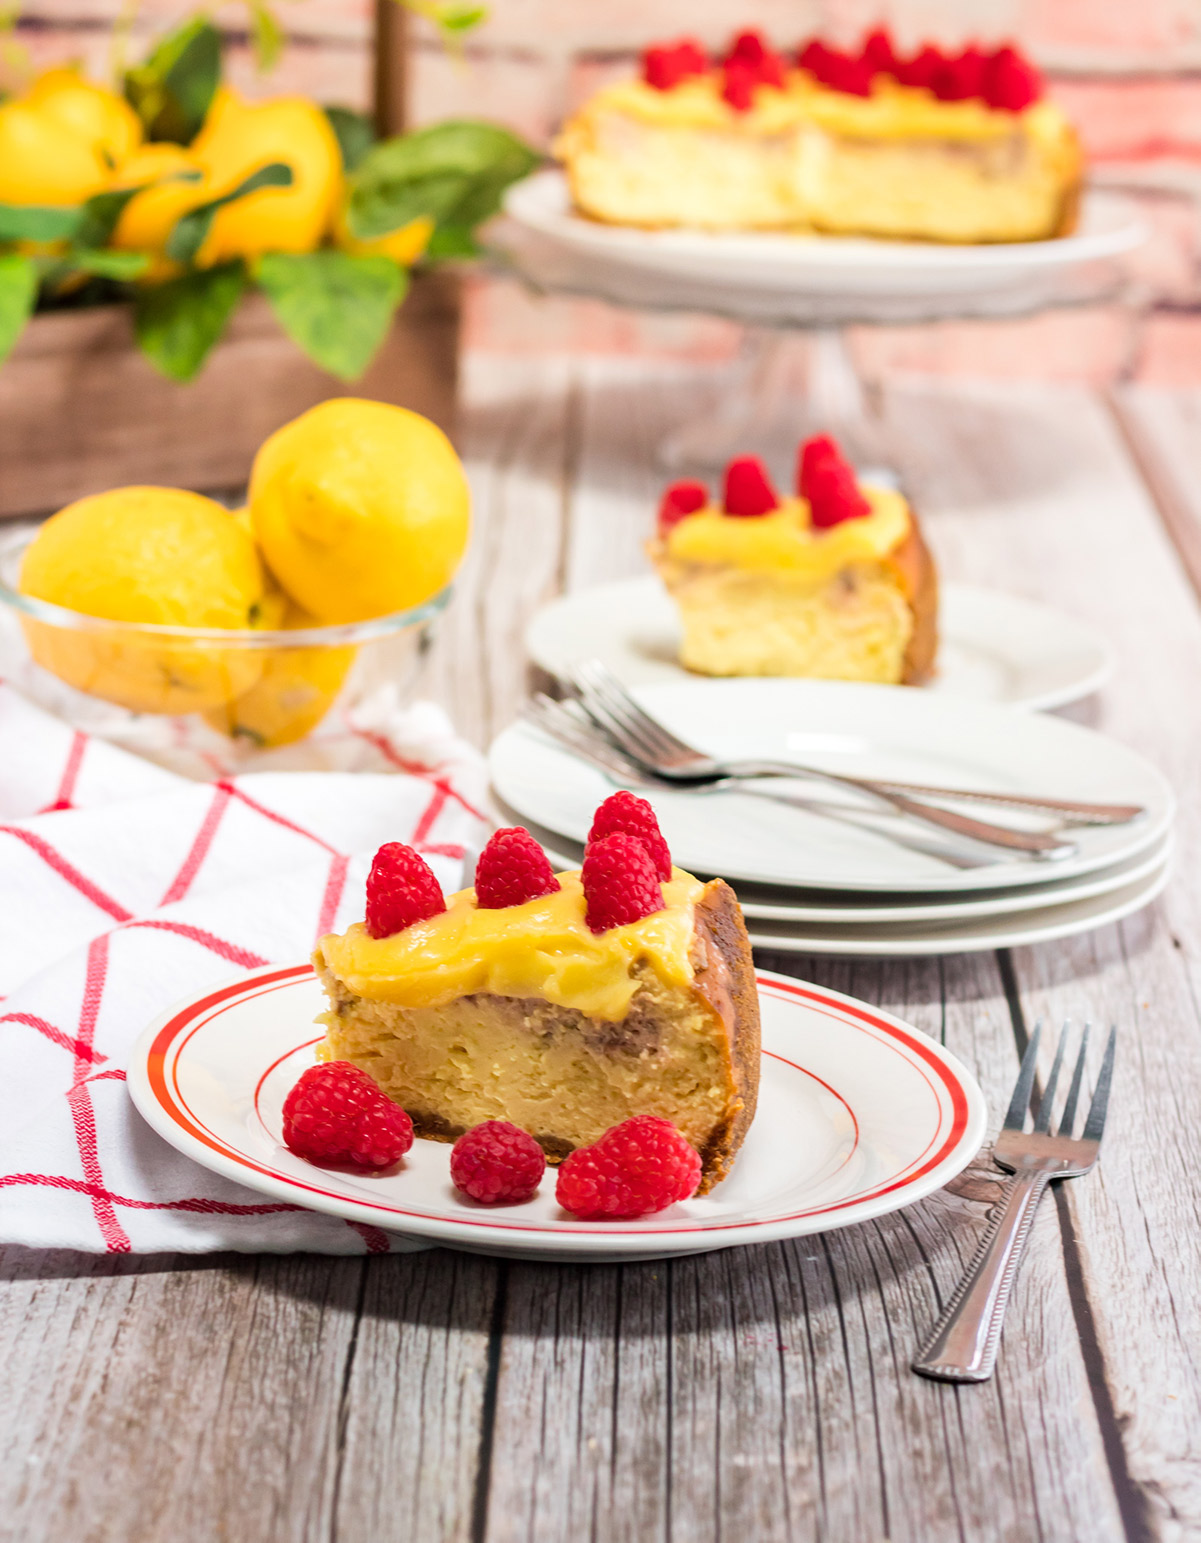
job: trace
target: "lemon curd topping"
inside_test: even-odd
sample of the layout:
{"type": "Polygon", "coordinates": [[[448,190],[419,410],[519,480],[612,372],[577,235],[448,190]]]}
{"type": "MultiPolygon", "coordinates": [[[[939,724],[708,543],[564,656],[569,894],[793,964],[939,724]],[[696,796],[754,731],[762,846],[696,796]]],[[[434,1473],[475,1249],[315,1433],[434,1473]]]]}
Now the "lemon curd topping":
{"type": "Polygon", "coordinates": [[[786,571],[820,588],[852,563],[882,560],[902,542],[910,530],[910,512],[905,498],[895,490],[861,485],[860,490],[871,506],[871,512],[822,530],[811,527],[808,501],[789,497],[777,510],[765,515],[749,517],[730,516],[711,506],[676,523],[666,538],[667,555],[681,562],[767,572],[786,571]]]}
{"type": "Polygon", "coordinates": [[[800,69],[787,72],[785,87],[759,86],[749,111],[738,111],[723,99],[721,73],[689,78],[670,90],[662,91],[640,80],[620,81],[596,94],[583,113],[615,111],[657,126],[736,129],[753,136],[770,136],[812,123],[832,133],[873,140],[922,138],[976,141],[1004,138],[1019,124],[1038,138],[1062,132],[1062,111],[1044,100],[1018,113],[993,107],[977,98],[956,102],[940,101],[928,90],[878,78],[869,98],[825,88],[800,69]]]}
{"type": "Polygon", "coordinates": [[[539,998],[608,1021],[624,1019],[638,985],[631,968],[640,961],[647,963],[667,986],[686,987],[695,975],[690,957],[695,906],[703,891],[701,882],[676,868],[663,889],[665,909],[635,922],[594,935],[585,923],[585,903],[579,870],[559,874],[559,891],[514,907],[480,909],[471,888],[449,896],[446,911],[388,938],[372,939],[361,922],[321,940],[317,950],[333,973],[357,996],[411,1008],[440,1006],[472,993],[539,998]]]}

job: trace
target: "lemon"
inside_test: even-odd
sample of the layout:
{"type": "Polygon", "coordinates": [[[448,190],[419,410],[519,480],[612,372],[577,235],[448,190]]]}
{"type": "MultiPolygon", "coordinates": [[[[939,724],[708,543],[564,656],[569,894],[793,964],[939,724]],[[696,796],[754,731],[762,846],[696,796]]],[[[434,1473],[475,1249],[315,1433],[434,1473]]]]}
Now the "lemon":
{"type": "MultiPolygon", "coordinates": [[[[207,628],[245,628],[252,625],[264,592],[264,574],[252,539],[222,506],[197,494],[168,488],[128,487],[81,499],[60,511],[42,526],[26,551],[19,581],[23,593],[86,615],[115,621],[207,628]]],[[[263,667],[253,651],[202,643],[158,641],[132,627],[127,631],[59,627],[26,618],[23,625],[35,660],[76,688],[139,712],[183,713],[205,709],[249,690],[263,667]]]]}
{"type": "Polygon", "coordinates": [[[24,100],[42,116],[56,122],[93,148],[109,166],[119,165],[143,140],[142,123],[133,109],[118,93],[89,81],[73,68],[56,68],[43,72],[24,94],[24,100]]]}
{"type": "Polygon", "coordinates": [[[143,277],[156,283],[178,271],[178,266],[162,256],[168,236],[179,218],[205,200],[203,169],[192,154],[181,146],[168,142],[142,145],[121,164],[114,182],[116,189],[145,188],[129,201],[122,212],[112,236],[112,245],[122,249],[152,253],[152,265],[143,277]]]}
{"type": "Polygon", "coordinates": [[[359,256],[386,255],[404,267],[411,266],[423,255],[435,228],[435,221],[429,216],[419,216],[396,230],[378,238],[361,239],[354,236],[349,230],[345,202],[339,208],[335,217],[333,233],[337,246],[348,254],[359,256]]]}
{"type": "Polygon", "coordinates": [[[207,175],[200,203],[232,191],[251,173],[275,161],[289,165],[294,178],[290,187],[261,189],[219,209],[196,261],[203,267],[235,257],[253,257],[265,252],[309,252],[320,244],[342,191],[341,155],[335,135],[324,112],[315,103],[299,97],[271,99],[257,104],[245,104],[233,91],[223,88],[217,95],[202,128],[191,146],[191,153],[207,175]]]}
{"type": "MultiPolygon", "coordinates": [[[[292,743],[308,734],[327,713],[341,689],[358,650],[353,645],[334,647],[284,647],[265,651],[261,674],[250,689],[222,706],[206,712],[206,719],[211,725],[227,735],[247,738],[262,749],[292,743]]],[[[316,619],[293,605],[284,604],[281,615],[262,623],[271,629],[298,630],[320,626],[316,619]]]]}
{"type": "Polygon", "coordinates": [[[111,173],[98,147],[54,117],[48,116],[26,100],[14,99],[0,105],[0,203],[68,207],[80,204],[106,187],[111,173]]]}
{"type": "Polygon", "coordinates": [[[444,432],[423,416],[391,404],[338,397],[314,407],[271,435],[258,450],[252,470],[249,501],[253,527],[265,560],[292,601],[325,623],[366,619],[420,605],[447,586],[463,554],[470,529],[470,494],[462,465],[444,432]]]}

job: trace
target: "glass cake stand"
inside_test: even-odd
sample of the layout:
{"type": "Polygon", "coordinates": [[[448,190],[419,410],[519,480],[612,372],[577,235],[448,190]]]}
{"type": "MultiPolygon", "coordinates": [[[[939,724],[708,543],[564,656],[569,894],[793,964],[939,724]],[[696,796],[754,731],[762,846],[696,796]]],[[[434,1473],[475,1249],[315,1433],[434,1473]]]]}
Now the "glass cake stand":
{"type": "Polygon", "coordinates": [[[845,326],[1021,317],[1047,309],[1093,303],[1112,296],[1123,282],[1115,260],[1141,243],[1147,233],[1130,201],[1104,191],[1085,194],[1078,231],[1057,240],[972,246],[776,234],[722,234],[675,230],[653,231],[603,225],[575,213],[563,172],[545,169],[509,190],[503,218],[489,240],[494,262],[538,292],[579,295],[638,310],[702,312],[740,322],[747,330],[716,410],[679,427],[660,445],[660,459],[670,468],[711,468],[754,446],[782,402],[803,402],[810,432],[832,431],[862,469],[888,459],[844,341],[845,326]],[[785,340],[799,329],[812,339],[804,380],[794,379],[798,366],[785,340]]]}

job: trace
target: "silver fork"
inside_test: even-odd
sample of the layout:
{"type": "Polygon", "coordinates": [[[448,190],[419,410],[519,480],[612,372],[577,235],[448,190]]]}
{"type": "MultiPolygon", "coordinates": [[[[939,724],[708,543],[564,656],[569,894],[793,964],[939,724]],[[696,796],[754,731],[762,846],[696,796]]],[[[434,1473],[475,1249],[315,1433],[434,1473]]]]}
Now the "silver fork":
{"type": "Polygon", "coordinates": [[[668,781],[695,786],[727,779],[741,780],[769,776],[812,778],[855,789],[908,816],[981,842],[1026,854],[1036,860],[1059,860],[1076,854],[1076,846],[1053,834],[1021,831],[923,802],[895,789],[895,785],[833,773],[798,764],[764,761],[721,762],[686,744],[651,717],[625,692],[625,688],[601,665],[591,664],[578,667],[573,675],[582,707],[622,754],[668,781]]]}
{"type": "Polygon", "coordinates": [[[1051,1132],[1052,1104],[1069,1034],[1065,1023],[1031,1133],[1023,1130],[1033,1086],[1041,1026],[1037,1024],[1027,1045],[1007,1115],[992,1155],[1000,1166],[1014,1174],[1003,1206],[987,1231],[972,1262],[911,1369],[929,1378],[958,1382],[982,1382],[993,1374],[1007,1301],[1039,1200],[1050,1181],[1082,1176],[1095,1165],[1104,1128],[1115,1054],[1116,1028],[1111,1028],[1101,1069],[1081,1136],[1072,1138],[1090,1031],[1085,1028],[1057,1135],[1051,1132]]]}
{"type": "MultiPolygon", "coordinates": [[[[942,832],[901,831],[881,823],[889,817],[870,810],[836,808],[809,798],[726,777],[691,786],[695,791],[712,793],[733,788],[746,795],[819,812],[822,816],[866,830],[894,844],[919,852],[960,870],[987,867],[1002,860],[995,851],[984,854],[978,847],[958,845],[942,832]]],[[[631,788],[680,790],[681,786],[656,775],[623,755],[586,714],[577,700],[556,701],[540,693],[522,707],[522,715],[551,738],[600,769],[619,784],[631,788]]]]}
{"type": "Polygon", "coordinates": [[[767,776],[814,777],[878,793],[884,790],[923,796],[975,801],[1053,815],[1063,824],[1098,825],[1125,823],[1146,814],[1143,806],[1074,801],[990,791],[915,784],[888,778],[867,779],[829,772],[803,763],[766,760],[717,761],[680,739],[641,707],[624,685],[604,664],[594,660],[575,666],[571,679],[590,715],[621,726],[621,732],[629,737],[630,753],[641,746],[639,757],[668,780],[693,781],[718,776],[754,777],[767,776]]]}

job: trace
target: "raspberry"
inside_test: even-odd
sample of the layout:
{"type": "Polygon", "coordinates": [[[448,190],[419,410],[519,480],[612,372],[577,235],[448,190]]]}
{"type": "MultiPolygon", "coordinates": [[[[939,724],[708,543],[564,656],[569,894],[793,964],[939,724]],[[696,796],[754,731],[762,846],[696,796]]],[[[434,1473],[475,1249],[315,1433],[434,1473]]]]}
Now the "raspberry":
{"type": "Polygon", "coordinates": [[[1037,69],[1014,48],[1006,46],[997,50],[988,61],[984,72],[983,95],[991,107],[1016,112],[1020,112],[1040,99],[1043,93],[1042,79],[1037,69]]]}
{"type": "Polygon", "coordinates": [[[517,905],[560,890],[560,884],[543,849],[524,827],[501,828],[492,835],[478,859],[475,876],[477,906],[482,909],[501,909],[517,905]]]}
{"type": "Polygon", "coordinates": [[[747,30],[737,35],[724,62],[727,70],[732,64],[741,70],[749,70],[755,83],[769,85],[782,89],[785,83],[784,63],[780,56],[767,45],[759,31],[747,30]]]}
{"type": "Polygon", "coordinates": [[[722,91],[722,97],[735,111],[744,112],[751,110],[754,103],[754,92],[758,83],[757,76],[753,68],[736,59],[726,63],[724,69],[722,91]]]}
{"type": "Polygon", "coordinates": [[[726,468],[723,491],[723,509],[729,515],[751,517],[766,514],[778,507],[780,502],[761,459],[754,456],[744,456],[732,459],[726,468]]]}
{"type": "Polygon", "coordinates": [[[987,61],[983,53],[972,44],[957,56],[946,59],[935,72],[930,84],[935,96],[942,101],[952,102],[963,101],[982,95],[987,61]]]}
{"type": "Polygon", "coordinates": [[[661,91],[669,91],[689,77],[706,74],[708,67],[708,60],[704,48],[695,39],[683,38],[676,43],[653,46],[645,51],[643,57],[643,77],[647,84],[661,91]]]}
{"type": "Polygon", "coordinates": [[[901,84],[912,87],[930,88],[937,72],[945,60],[940,50],[932,45],[926,44],[918,53],[908,60],[898,60],[895,77],[901,84]]]}
{"type": "Polygon", "coordinates": [[[815,529],[829,528],[848,519],[866,516],[871,512],[871,506],[858,488],[853,470],[843,457],[837,444],[828,436],[821,435],[802,444],[799,458],[797,484],[799,494],[809,502],[811,522],[815,529]]]}
{"type": "Polygon", "coordinates": [[[641,841],[632,835],[616,832],[587,845],[581,875],[586,904],[586,921],[592,933],[601,934],[615,927],[634,923],[665,908],[654,861],[641,841]]]}
{"type": "Polygon", "coordinates": [[[707,505],[709,496],[707,487],[699,481],[686,480],[671,484],[663,493],[658,512],[658,528],[660,535],[664,535],[684,518],[699,511],[707,505]]]}
{"type": "Polygon", "coordinates": [[[589,844],[619,832],[633,837],[641,843],[651,858],[659,880],[667,882],[672,876],[672,862],[668,846],[663,836],[653,809],[647,801],[624,789],[610,796],[596,810],[588,838],[589,844]]]}
{"type": "Polygon", "coordinates": [[[890,34],[886,28],[876,28],[865,39],[859,56],[862,63],[874,74],[894,75],[899,60],[890,34]]]}
{"type": "Polygon", "coordinates": [[[286,1097],[283,1108],[283,1137],[286,1146],[295,1154],[317,1164],[348,1164],[368,1171],[389,1168],[408,1152],[413,1142],[413,1126],[409,1115],[382,1092],[370,1075],[350,1062],[337,1061],[315,1065],[304,1072],[286,1097]]]}
{"type": "Polygon", "coordinates": [[[819,41],[813,41],[806,45],[798,56],[798,64],[812,75],[819,83],[839,92],[865,97],[871,95],[872,70],[863,59],[850,56],[819,41]]]}
{"type": "Polygon", "coordinates": [[[413,848],[393,842],[382,845],[375,855],[366,885],[366,927],[371,937],[379,939],[405,930],[414,924],[446,911],[445,902],[439,883],[428,865],[413,848]]]}
{"type": "Polygon", "coordinates": [[[591,1147],[575,1149],[557,1170],[556,1199],[561,1207],[581,1219],[630,1218],[651,1214],[692,1196],[700,1180],[702,1168],[700,1156],[670,1120],[640,1115],[611,1128],[591,1147]]]}
{"type": "Polygon", "coordinates": [[[530,1199],[538,1189],[546,1166],[544,1153],[534,1137],[508,1121],[492,1120],[477,1125],[456,1141],[450,1157],[450,1174],[455,1187],[482,1204],[517,1203],[530,1199]]]}

